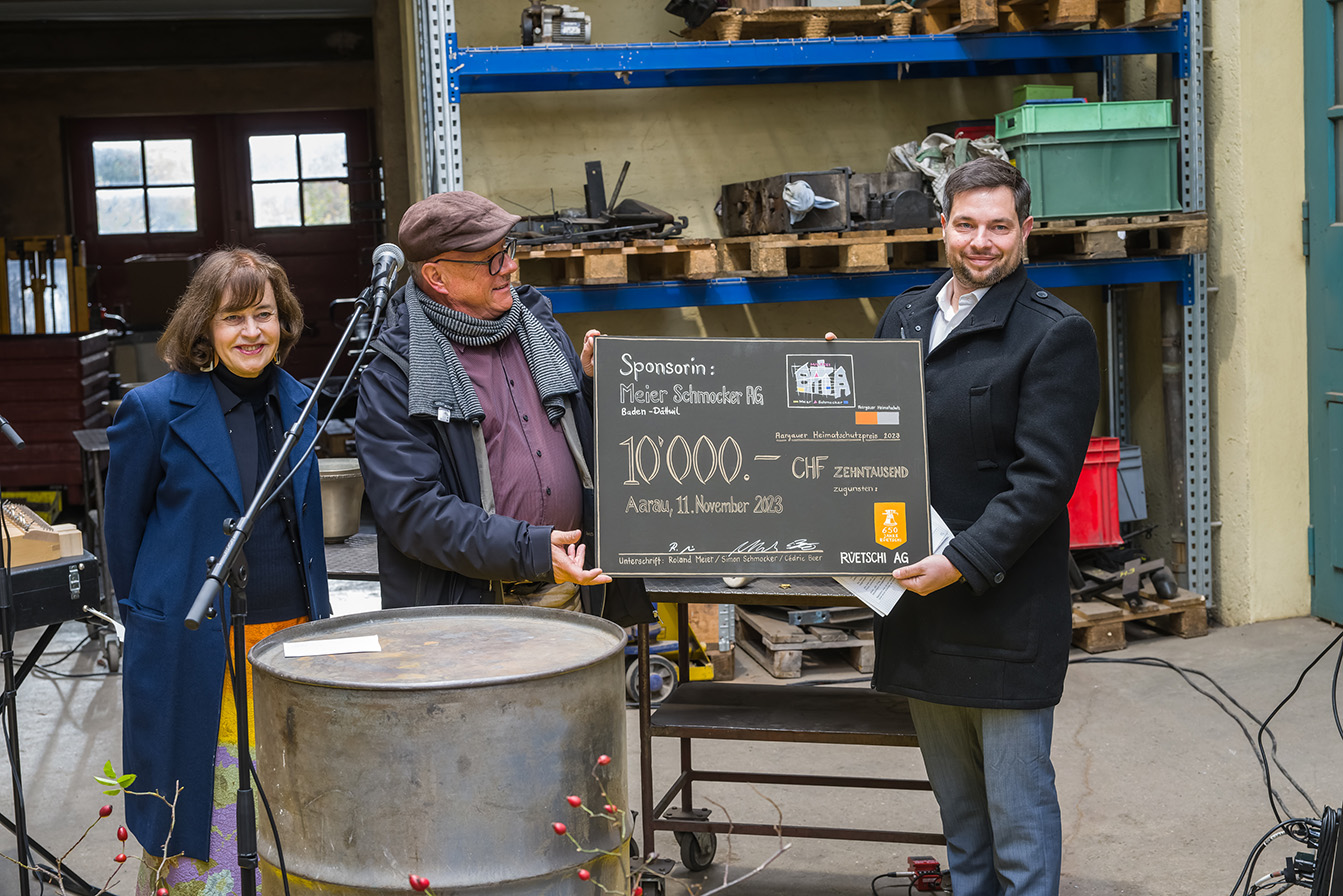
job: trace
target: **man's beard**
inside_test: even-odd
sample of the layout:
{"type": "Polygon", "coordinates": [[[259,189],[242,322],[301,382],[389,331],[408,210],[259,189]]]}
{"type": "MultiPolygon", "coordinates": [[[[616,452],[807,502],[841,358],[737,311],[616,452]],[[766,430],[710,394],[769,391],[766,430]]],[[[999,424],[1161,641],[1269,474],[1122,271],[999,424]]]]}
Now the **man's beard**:
{"type": "Polygon", "coordinates": [[[950,256],[948,261],[957,282],[977,290],[993,286],[1009,275],[1019,267],[1024,254],[1019,247],[1009,255],[1004,255],[998,263],[985,272],[977,273],[966,263],[961,255],[950,256]]]}

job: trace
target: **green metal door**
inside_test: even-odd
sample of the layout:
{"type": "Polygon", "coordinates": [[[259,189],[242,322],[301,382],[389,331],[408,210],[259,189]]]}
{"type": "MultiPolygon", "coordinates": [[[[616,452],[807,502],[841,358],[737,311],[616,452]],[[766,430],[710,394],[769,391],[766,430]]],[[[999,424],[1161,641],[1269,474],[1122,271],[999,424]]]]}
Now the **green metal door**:
{"type": "Polygon", "coordinates": [[[1343,3],[1336,0],[1308,0],[1304,5],[1304,44],[1306,167],[1306,201],[1303,211],[1303,240],[1308,262],[1307,314],[1310,478],[1310,554],[1313,578],[1312,614],[1343,623],[1343,175],[1343,32],[1343,3]]]}

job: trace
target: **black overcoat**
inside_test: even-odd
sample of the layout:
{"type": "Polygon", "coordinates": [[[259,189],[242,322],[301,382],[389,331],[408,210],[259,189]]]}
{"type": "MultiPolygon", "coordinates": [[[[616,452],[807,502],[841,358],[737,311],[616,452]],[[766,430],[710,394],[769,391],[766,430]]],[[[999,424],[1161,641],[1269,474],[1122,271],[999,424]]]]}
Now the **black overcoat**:
{"type": "Polygon", "coordinates": [[[968,317],[932,352],[926,351],[938,295],[950,272],[929,287],[909,290],[891,302],[877,328],[877,338],[919,338],[924,344],[930,501],[956,536],[943,552],[965,579],[924,597],[909,592],[877,626],[874,688],[945,704],[993,708],[1037,709],[1055,705],[1061,697],[1071,639],[1071,602],[1068,581],[1069,524],[1066,509],[1083,465],[1099,399],[1099,367],[1094,329],[1082,315],[1032,282],[1022,266],[985,293],[968,317]]]}

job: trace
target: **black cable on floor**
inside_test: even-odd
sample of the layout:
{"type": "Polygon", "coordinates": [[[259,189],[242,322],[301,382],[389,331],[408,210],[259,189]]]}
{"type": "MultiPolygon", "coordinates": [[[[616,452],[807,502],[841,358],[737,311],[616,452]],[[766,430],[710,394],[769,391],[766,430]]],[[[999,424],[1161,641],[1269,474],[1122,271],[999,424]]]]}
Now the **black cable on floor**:
{"type": "Polygon", "coordinates": [[[1261,767],[1276,819],[1281,821],[1282,817],[1277,810],[1278,803],[1286,810],[1285,802],[1272,786],[1268,758],[1271,754],[1274,763],[1286,778],[1306,801],[1312,812],[1318,814],[1318,809],[1311,798],[1299,784],[1286,770],[1277,756],[1277,739],[1267,727],[1267,719],[1263,723],[1210,676],[1199,670],[1178,666],[1163,659],[1152,657],[1124,658],[1086,657],[1069,661],[1069,664],[1096,663],[1112,663],[1138,665],[1168,669],[1177,673],[1195,690],[1213,702],[1237,724],[1254,752],[1261,767]],[[1255,739],[1242,721],[1215,696],[1202,689],[1191,678],[1191,674],[1205,679],[1233,705],[1253,722],[1260,725],[1260,737],[1266,731],[1269,735],[1272,751],[1263,751],[1262,742],[1257,746],[1255,739]]]}
{"type": "Polygon", "coordinates": [[[1312,819],[1293,818],[1277,823],[1263,835],[1252,850],[1245,863],[1230,892],[1230,896],[1236,896],[1243,880],[1245,884],[1244,892],[1248,893],[1253,880],[1253,869],[1266,846],[1274,839],[1277,832],[1281,831],[1289,836],[1302,842],[1308,842],[1308,833],[1294,833],[1291,828],[1295,827],[1303,831],[1308,832],[1317,822],[1312,819]]]}
{"type": "MultiPolygon", "coordinates": [[[[1302,672],[1293,688],[1265,719],[1261,725],[1258,741],[1261,751],[1263,734],[1268,724],[1279,711],[1285,706],[1301,687],[1307,674],[1329,651],[1343,639],[1343,632],[1339,633],[1306,667],[1302,672]]],[[[1271,797],[1270,804],[1273,809],[1275,817],[1280,821],[1282,817],[1279,812],[1271,797]]],[[[1337,676],[1338,670],[1336,666],[1333,682],[1335,693],[1335,707],[1338,680],[1337,676]]],[[[1308,799],[1313,813],[1319,815],[1321,811],[1308,799]]],[[[1266,781],[1268,777],[1268,770],[1265,765],[1266,781]]],[[[1271,783],[1268,790],[1273,794],[1271,783]]],[[[1343,735],[1343,728],[1339,731],[1343,735]]],[[[1337,725],[1337,715],[1335,717],[1337,725]]]]}

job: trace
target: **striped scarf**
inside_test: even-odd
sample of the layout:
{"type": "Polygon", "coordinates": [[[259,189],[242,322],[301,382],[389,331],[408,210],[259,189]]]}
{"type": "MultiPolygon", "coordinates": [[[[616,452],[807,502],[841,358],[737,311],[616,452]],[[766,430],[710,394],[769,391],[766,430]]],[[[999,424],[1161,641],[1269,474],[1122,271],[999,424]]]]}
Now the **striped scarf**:
{"type": "Polygon", "coordinates": [[[512,307],[498,320],[484,320],[451,309],[424,295],[412,279],[404,292],[409,320],[409,368],[408,413],[412,416],[440,417],[440,409],[455,419],[484,420],[485,414],[472,383],[452,344],[474,347],[495,345],[516,333],[551,424],[564,414],[562,397],[576,393],[580,389],[570,362],[555,339],[535,315],[520,300],[514,287],[512,307]]]}

